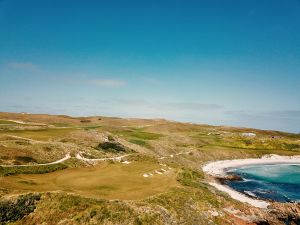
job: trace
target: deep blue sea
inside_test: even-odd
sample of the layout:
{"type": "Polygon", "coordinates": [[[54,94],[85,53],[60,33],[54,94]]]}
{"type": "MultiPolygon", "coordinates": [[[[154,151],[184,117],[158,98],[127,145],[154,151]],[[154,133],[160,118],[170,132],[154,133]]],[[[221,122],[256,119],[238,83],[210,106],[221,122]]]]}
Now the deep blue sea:
{"type": "Polygon", "coordinates": [[[243,178],[243,181],[226,181],[225,183],[232,188],[238,191],[250,196],[254,196],[263,199],[268,199],[277,201],[282,202],[300,202],[300,165],[289,165],[279,164],[277,165],[259,165],[247,166],[230,170],[230,172],[239,176],[243,178]]]}

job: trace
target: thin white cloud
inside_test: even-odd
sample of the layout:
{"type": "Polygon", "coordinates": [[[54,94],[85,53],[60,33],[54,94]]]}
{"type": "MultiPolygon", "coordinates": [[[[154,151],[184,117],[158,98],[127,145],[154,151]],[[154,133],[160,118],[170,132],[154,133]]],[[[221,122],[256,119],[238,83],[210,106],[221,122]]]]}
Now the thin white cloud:
{"type": "Polygon", "coordinates": [[[153,109],[161,111],[171,111],[175,110],[179,111],[183,111],[187,110],[192,111],[202,111],[219,110],[225,108],[221,105],[215,104],[209,104],[194,102],[151,102],[141,99],[117,99],[118,104],[122,104],[128,106],[133,106],[137,105],[140,107],[146,107],[150,109],[153,109]]]}
{"type": "Polygon", "coordinates": [[[218,110],[223,108],[223,106],[222,105],[214,104],[209,104],[193,102],[170,102],[164,104],[165,108],[172,110],[182,110],[186,109],[195,111],[206,110],[218,110]]]}
{"type": "Polygon", "coordinates": [[[143,82],[150,84],[156,85],[160,83],[160,81],[156,79],[149,77],[143,77],[145,76],[138,78],[143,82]]]}
{"type": "Polygon", "coordinates": [[[127,85],[127,82],[123,80],[111,78],[110,78],[88,79],[91,75],[83,73],[75,73],[77,74],[71,73],[54,73],[53,71],[49,71],[44,69],[40,66],[37,64],[30,62],[20,62],[16,61],[8,64],[6,65],[11,69],[28,74],[29,71],[31,75],[32,74],[37,74],[47,80],[56,82],[58,80],[71,84],[81,84],[83,83],[101,87],[114,88],[123,87],[127,85]]]}
{"type": "Polygon", "coordinates": [[[117,79],[96,79],[92,80],[89,80],[89,83],[97,86],[104,87],[122,87],[127,85],[127,83],[125,81],[117,79]]]}
{"type": "Polygon", "coordinates": [[[9,63],[9,67],[15,69],[22,70],[31,71],[35,71],[39,69],[39,66],[36,64],[29,62],[11,62],[13,63],[9,63]]]}
{"type": "Polygon", "coordinates": [[[234,110],[230,111],[225,111],[224,114],[228,120],[228,124],[234,126],[253,127],[261,129],[278,130],[286,131],[290,132],[299,133],[300,121],[300,110],[296,110],[268,111],[255,111],[251,110],[247,111],[243,110],[234,110]]]}
{"type": "Polygon", "coordinates": [[[247,110],[249,111],[241,110],[233,110],[231,111],[224,111],[224,114],[229,115],[231,115],[243,117],[248,116],[248,117],[255,116],[265,117],[272,118],[294,118],[298,118],[300,122],[300,110],[286,110],[262,111],[255,111],[247,110]]]}

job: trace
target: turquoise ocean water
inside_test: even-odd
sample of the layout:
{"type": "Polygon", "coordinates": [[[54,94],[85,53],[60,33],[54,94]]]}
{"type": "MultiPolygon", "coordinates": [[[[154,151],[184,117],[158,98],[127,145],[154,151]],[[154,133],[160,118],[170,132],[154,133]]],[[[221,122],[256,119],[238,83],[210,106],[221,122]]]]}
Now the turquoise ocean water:
{"type": "Polygon", "coordinates": [[[243,178],[243,181],[226,181],[226,184],[232,188],[247,195],[264,199],[268,199],[277,201],[282,202],[300,202],[300,165],[292,165],[278,164],[276,165],[259,165],[247,166],[230,170],[229,172],[238,175],[243,178]]]}

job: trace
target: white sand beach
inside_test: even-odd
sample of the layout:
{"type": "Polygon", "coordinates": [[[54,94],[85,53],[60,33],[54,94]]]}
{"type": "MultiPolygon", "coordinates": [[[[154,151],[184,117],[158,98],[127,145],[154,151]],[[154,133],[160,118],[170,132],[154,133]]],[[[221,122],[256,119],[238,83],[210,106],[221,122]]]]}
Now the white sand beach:
{"type": "Polygon", "coordinates": [[[203,171],[210,175],[217,177],[222,177],[226,176],[226,172],[231,169],[234,168],[250,165],[254,165],[273,164],[300,164],[300,156],[281,156],[273,154],[271,155],[266,155],[261,158],[238,159],[234,160],[229,160],[217,161],[209,163],[202,167],[203,171]]]}
{"type": "MultiPolygon", "coordinates": [[[[300,156],[282,156],[271,154],[273,155],[266,155],[261,158],[238,159],[234,160],[229,160],[217,161],[209,163],[202,167],[203,171],[208,174],[214,177],[221,178],[226,177],[228,170],[235,168],[251,165],[286,164],[291,164],[291,165],[295,164],[300,165],[300,156]]],[[[214,186],[219,190],[225,192],[230,195],[234,199],[243,202],[251,204],[253,206],[261,208],[266,208],[269,204],[268,202],[251,198],[243,194],[238,192],[227,186],[216,182],[211,182],[210,185],[214,186]]]]}

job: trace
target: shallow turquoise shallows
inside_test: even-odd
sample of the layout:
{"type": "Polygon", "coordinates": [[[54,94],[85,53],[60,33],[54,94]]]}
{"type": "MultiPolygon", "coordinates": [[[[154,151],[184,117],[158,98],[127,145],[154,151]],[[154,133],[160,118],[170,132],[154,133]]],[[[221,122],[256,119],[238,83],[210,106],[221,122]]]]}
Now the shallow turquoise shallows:
{"type": "Polygon", "coordinates": [[[277,201],[282,202],[300,202],[300,165],[289,165],[279,164],[277,165],[259,165],[247,166],[230,170],[229,172],[237,175],[243,178],[243,181],[226,181],[226,184],[232,188],[247,195],[264,199],[268,199],[277,201]]]}

